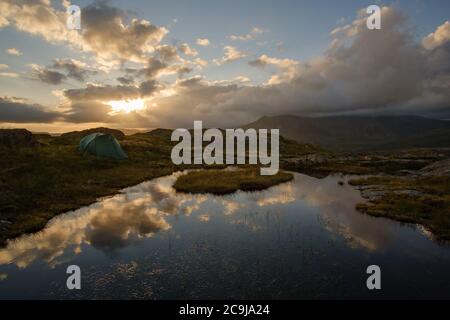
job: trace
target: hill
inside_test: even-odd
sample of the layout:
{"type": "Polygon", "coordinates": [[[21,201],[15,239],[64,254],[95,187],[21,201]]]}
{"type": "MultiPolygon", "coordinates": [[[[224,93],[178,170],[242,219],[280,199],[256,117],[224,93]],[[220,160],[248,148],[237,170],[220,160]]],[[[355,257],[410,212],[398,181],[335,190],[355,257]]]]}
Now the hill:
{"type": "Polygon", "coordinates": [[[244,126],[244,128],[268,128],[280,128],[280,134],[285,137],[301,143],[307,143],[316,144],[334,150],[357,151],[382,150],[389,150],[411,148],[442,147],[450,147],[450,121],[430,119],[416,116],[382,116],[376,117],[354,116],[340,116],[313,118],[288,115],[263,117],[256,121],[244,126]]]}

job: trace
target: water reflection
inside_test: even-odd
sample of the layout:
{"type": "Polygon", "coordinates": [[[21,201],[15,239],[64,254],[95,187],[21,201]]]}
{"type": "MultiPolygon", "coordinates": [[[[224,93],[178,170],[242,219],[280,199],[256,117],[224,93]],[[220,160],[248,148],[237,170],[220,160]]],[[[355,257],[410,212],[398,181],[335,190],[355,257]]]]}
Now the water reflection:
{"type": "MultiPolygon", "coordinates": [[[[140,277],[146,278],[163,276],[172,263],[177,274],[190,274],[191,279],[197,277],[198,261],[214,265],[221,263],[241,275],[242,264],[246,261],[258,268],[274,269],[280,276],[285,272],[292,272],[288,278],[300,276],[313,279],[317,273],[315,269],[309,274],[294,268],[304,268],[309,256],[321,255],[335,257],[316,261],[318,269],[325,262],[348,270],[354,261],[348,259],[348,250],[364,255],[391,250],[398,250],[398,243],[402,244],[401,252],[414,248],[414,254],[430,261],[438,257],[442,263],[450,263],[450,258],[446,250],[444,260],[433,243],[419,232],[409,229],[407,236],[401,224],[385,219],[377,219],[354,211],[356,203],[363,201],[358,191],[345,183],[350,177],[331,176],[321,180],[296,173],[294,180],[259,192],[239,192],[225,196],[177,194],[171,186],[182,173],[176,173],[170,176],[152,180],[123,190],[119,195],[103,199],[92,205],[57,217],[49,222],[45,229],[35,234],[23,236],[8,243],[7,247],[0,250],[0,282],[11,282],[11,287],[18,280],[10,279],[11,271],[16,276],[36,263],[43,263],[51,269],[85,255],[93,250],[97,253],[90,257],[92,265],[101,260],[98,254],[113,260],[134,255],[134,259],[150,259],[142,265],[152,265],[156,261],[162,261],[161,248],[167,247],[170,255],[174,241],[187,252],[174,253],[172,262],[162,263],[140,277]],[[283,260],[274,257],[283,254],[283,260]],[[19,269],[12,271],[11,265],[19,269]],[[336,256],[338,251],[343,256],[336,256]]],[[[127,265],[137,274],[142,266],[130,258],[122,258],[114,272],[127,265]]],[[[249,270],[252,277],[273,276],[273,271],[261,273],[249,270]]],[[[174,280],[167,279],[169,288],[174,280]]],[[[99,282],[97,275],[92,282],[99,282]]],[[[112,274],[108,279],[117,279],[112,274]]],[[[210,280],[213,288],[215,280],[210,280]]],[[[264,283],[259,286],[272,285],[264,283]]]]}
{"type": "Polygon", "coordinates": [[[391,242],[394,229],[391,224],[379,219],[373,219],[355,212],[354,207],[357,202],[362,201],[357,191],[348,186],[337,186],[338,177],[330,177],[321,180],[302,175],[296,174],[294,182],[280,185],[261,192],[238,192],[232,195],[222,197],[209,195],[189,195],[177,193],[171,187],[181,172],[170,176],[143,183],[123,190],[121,194],[103,200],[97,203],[53,219],[43,231],[32,235],[27,235],[9,243],[5,249],[0,250],[0,264],[14,263],[21,268],[25,268],[35,260],[43,260],[51,266],[58,264],[59,259],[69,247],[75,255],[81,253],[81,244],[88,244],[110,255],[117,249],[132,245],[144,238],[152,237],[155,233],[169,230],[171,226],[166,217],[180,215],[189,216],[195,213],[199,222],[208,223],[214,214],[225,214],[230,224],[244,226],[253,231],[264,229],[263,221],[259,219],[249,219],[246,215],[232,216],[237,212],[271,212],[282,219],[283,206],[296,202],[304,207],[314,208],[325,228],[346,238],[351,245],[359,245],[371,250],[375,250],[391,242]],[[205,208],[215,212],[204,214],[205,208]]]}

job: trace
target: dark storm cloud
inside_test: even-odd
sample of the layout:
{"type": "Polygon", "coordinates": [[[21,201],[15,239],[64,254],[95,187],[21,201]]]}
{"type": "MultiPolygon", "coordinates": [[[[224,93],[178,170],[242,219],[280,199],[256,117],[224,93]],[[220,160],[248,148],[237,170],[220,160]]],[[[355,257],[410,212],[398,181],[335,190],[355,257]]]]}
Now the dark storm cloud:
{"type": "Polygon", "coordinates": [[[139,90],[136,86],[128,85],[100,85],[88,84],[86,88],[64,90],[64,95],[72,101],[93,101],[98,100],[105,101],[116,100],[133,99],[138,98],[140,94],[139,90]]]}
{"type": "Polygon", "coordinates": [[[42,123],[52,122],[56,120],[60,117],[60,113],[45,111],[42,106],[35,104],[31,104],[24,100],[19,98],[11,97],[0,97],[0,122],[23,123],[42,123]]]}
{"type": "Polygon", "coordinates": [[[100,102],[90,101],[86,102],[80,102],[72,103],[68,111],[64,112],[63,116],[65,121],[74,123],[97,122],[109,122],[111,117],[107,114],[111,111],[111,106],[100,102]]]}

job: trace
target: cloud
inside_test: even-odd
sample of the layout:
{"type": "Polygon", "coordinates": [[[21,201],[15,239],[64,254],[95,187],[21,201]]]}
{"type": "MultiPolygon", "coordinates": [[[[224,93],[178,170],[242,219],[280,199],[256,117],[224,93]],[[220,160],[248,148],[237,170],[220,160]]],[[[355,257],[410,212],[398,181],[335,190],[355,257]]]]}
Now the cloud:
{"type": "Polygon", "coordinates": [[[282,59],[270,57],[264,54],[258,58],[249,62],[249,66],[250,65],[255,67],[264,68],[269,65],[275,66],[277,68],[282,72],[273,76],[268,80],[267,84],[276,84],[292,80],[297,76],[299,62],[291,59],[282,59]]]}
{"type": "Polygon", "coordinates": [[[69,89],[64,91],[64,96],[72,101],[104,101],[119,100],[134,99],[138,98],[140,94],[138,87],[129,85],[108,85],[88,84],[85,88],[75,89],[69,89]]]}
{"type": "Polygon", "coordinates": [[[130,19],[125,11],[108,5],[106,1],[96,1],[92,4],[82,8],[81,21],[82,32],[79,33],[75,30],[69,30],[66,25],[66,12],[58,10],[51,6],[51,2],[46,0],[36,1],[22,1],[4,0],[0,5],[0,21],[4,21],[0,26],[13,25],[20,31],[39,36],[51,43],[58,43],[67,44],[84,51],[94,53],[100,62],[108,64],[126,61],[143,62],[148,54],[154,51],[168,31],[166,28],[156,26],[146,20],[130,19]]]}
{"type": "Polygon", "coordinates": [[[143,97],[152,95],[160,89],[160,86],[158,82],[154,80],[149,80],[142,82],[139,87],[140,95],[143,97]]]}
{"type": "Polygon", "coordinates": [[[121,84],[124,85],[130,85],[135,83],[135,81],[133,77],[127,75],[125,76],[118,77],[116,80],[121,84]]]}
{"type": "MultiPolygon", "coordinates": [[[[14,72],[0,72],[0,76],[5,77],[16,78],[20,75],[14,72]]],[[[4,69],[8,69],[9,67],[8,65],[4,64],[0,64],[0,70],[4,69]]]]}
{"type": "Polygon", "coordinates": [[[87,101],[73,101],[64,107],[64,110],[60,112],[61,119],[68,123],[75,123],[79,124],[84,123],[100,123],[120,125],[126,124],[131,127],[142,127],[148,124],[148,119],[135,111],[127,113],[115,112],[112,107],[107,101],[95,100],[89,100],[87,101]]]}
{"type": "Polygon", "coordinates": [[[171,64],[164,60],[168,60],[155,57],[150,57],[147,61],[147,63],[145,67],[138,69],[129,69],[125,71],[130,75],[145,77],[147,79],[152,79],[164,76],[170,75],[177,74],[181,76],[192,71],[192,69],[187,62],[181,59],[176,59],[181,62],[177,64],[171,64]]]}
{"type": "Polygon", "coordinates": [[[232,46],[225,46],[224,49],[224,56],[220,59],[215,59],[213,60],[215,64],[220,65],[238,60],[247,56],[249,56],[245,53],[240,51],[234,47],[232,46]]]}
{"type": "Polygon", "coordinates": [[[73,59],[55,59],[52,65],[45,67],[40,66],[35,64],[30,64],[31,70],[31,75],[32,79],[39,80],[45,83],[56,85],[61,84],[65,80],[71,78],[81,82],[85,81],[88,76],[96,73],[96,71],[87,69],[87,65],[80,61],[73,59]]]}
{"type": "Polygon", "coordinates": [[[45,0],[27,1],[3,0],[0,4],[0,21],[7,22],[2,24],[15,26],[18,30],[42,37],[49,42],[67,42],[73,41],[77,38],[76,34],[67,29],[66,24],[66,16],[65,11],[58,12],[51,6],[51,2],[45,0]]]}
{"type": "Polygon", "coordinates": [[[146,67],[136,71],[136,73],[140,75],[144,75],[147,78],[154,78],[166,73],[165,71],[169,66],[168,64],[155,57],[152,57],[148,59],[146,67]]]}
{"type": "MultiPolygon", "coordinates": [[[[223,106],[234,94],[238,93],[241,89],[237,83],[225,83],[217,84],[211,83],[199,76],[195,76],[187,79],[178,80],[172,88],[175,94],[165,97],[157,97],[152,100],[156,106],[141,114],[147,118],[147,125],[150,126],[157,123],[160,126],[171,127],[182,126],[180,127],[192,126],[191,119],[201,119],[210,123],[217,124],[232,123],[236,120],[235,113],[223,106]],[[228,111],[225,113],[220,113],[223,111],[228,111]]],[[[245,112],[244,110],[240,110],[236,113],[245,112]]]]}
{"type": "Polygon", "coordinates": [[[51,67],[52,68],[61,70],[65,71],[68,78],[72,78],[81,82],[85,81],[88,75],[97,73],[95,71],[87,69],[87,65],[83,62],[73,59],[55,59],[51,67]]]}
{"type": "MultiPolygon", "coordinates": [[[[367,15],[364,11],[359,11],[354,21],[333,31],[328,49],[321,55],[306,61],[300,61],[263,54],[248,63],[252,66],[267,70],[272,73],[263,85],[250,85],[244,74],[239,78],[228,80],[208,81],[200,76],[182,78],[196,67],[207,65],[198,59],[188,61],[178,55],[178,47],[159,44],[153,47],[152,56],[145,58],[144,64],[137,67],[123,69],[124,74],[118,77],[119,85],[89,84],[84,88],[64,90],[64,98],[68,100],[63,116],[69,121],[95,121],[132,123],[144,127],[164,126],[169,127],[191,127],[193,120],[202,119],[207,126],[232,127],[252,121],[263,115],[293,114],[300,115],[361,114],[414,114],[450,117],[450,41],[447,35],[448,23],[439,26],[433,33],[418,41],[412,28],[402,13],[391,7],[382,7],[382,30],[368,30],[365,23],[367,15]],[[111,100],[137,99],[145,97],[149,99],[149,108],[127,115],[110,115],[111,108],[105,103],[111,100]],[[158,78],[167,75],[179,76],[173,83],[158,78]]],[[[231,46],[226,46],[224,56],[213,61],[219,65],[240,59],[248,55],[231,46]]],[[[67,68],[55,69],[67,77],[69,73],[67,68]]]]}
{"type": "Polygon", "coordinates": [[[101,102],[95,101],[78,101],[71,104],[69,109],[65,111],[63,115],[65,120],[66,121],[74,123],[97,122],[102,123],[106,123],[111,121],[109,114],[112,110],[112,107],[109,105],[101,102]]]}
{"type": "Polygon", "coordinates": [[[30,64],[31,70],[31,77],[36,80],[39,80],[45,83],[55,85],[61,84],[66,78],[66,75],[60,72],[48,69],[35,64],[30,64]]]}
{"type": "Polygon", "coordinates": [[[210,40],[206,38],[198,38],[196,41],[197,45],[202,46],[204,46],[205,47],[210,45],[210,40]]]}
{"type": "Polygon", "coordinates": [[[0,122],[23,123],[41,123],[52,122],[56,120],[61,116],[58,112],[45,111],[43,107],[37,104],[30,104],[27,100],[19,98],[13,97],[4,96],[0,98],[0,122]]]}
{"type": "Polygon", "coordinates": [[[446,22],[437,28],[435,32],[431,33],[426,37],[423,39],[422,43],[425,48],[429,50],[431,50],[442,45],[450,40],[450,21],[446,21],[446,22]]]}
{"type": "Polygon", "coordinates": [[[12,78],[16,78],[20,76],[19,75],[18,73],[10,72],[0,72],[0,76],[12,78]]]}
{"type": "MultiPolygon", "coordinates": [[[[281,59],[263,55],[249,64],[262,68],[272,66],[278,72],[263,86],[249,86],[238,83],[212,82],[196,77],[177,82],[173,87],[174,95],[155,99],[150,119],[150,125],[191,126],[194,119],[201,119],[209,126],[234,126],[247,123],[263,115],[294,114],[303,115],[358,114],[413,114],[450,117],[450,41],[441,39],[432,50],[427,50],[416,40],[413,30],[408,24],[403,14],[391,7],[382,7],[383,32],[367,30],[365,23],[365,16],[360,12],[355,20],[334,34],[329,49],[322,55],[307,61],[300,62],[290,59],[281,59]]],[[[434,34],[442,34],[442,27],[439,27],[434,34]]]]}
{"type": "Polygon", "coordinates": [[[238,76],[230,80],[218,80],[210,82],[210,84],[215,85],[220,85],[225,86],[223,85],[242,84],[248,84],[251,82],[249,78],[245,76],[241,75],[242,76],[238,76]]]}
{"type": "Polygon", "coordinates": [[[141,62],[145,60],[146,54],[154,51],[156,46],[159,44],[168,31],[165,27],[157,27],[146,20],[132,19],[129,24],[125,24],[126,14],[123,10],[109,6],[104,2],[96,2],[82,9],[82,24],[83,34],[82,34],[84,45],[91,51],[105,59],[111,59],[116,58],[130,61],[141,62]]]}
{"type": "Polygon", "coordinates": [[[131,126],[145,126],[148,122],[146,118],[136,112],[131,112],[127,114],[113,113],[113,109],[109,103],[111,101],[129,100],[142,99],[150,97],[162,89],[162,85],[155,80],[152,79],[141,82],[138,86],[133,84],[127,85],[112,85],[88,84],[85,88],[64,90],[62,93],[64,103],[63,105],[65,110],[60,113],[66,122],[81,123],[93,122],[106,123],[126,123],[131,126]]]}
{"type": "Polygon", "coordinates": [[[229,38],[232,40],[247,41],[256,39],[257,36],[266,32],[268,32],[267,31],[261,28],[255,27],[247,34],[245,35],[231,35],[229,38]]]}
{"type": "Polygon", "coordinates": [[[196,58],[194,61],[194,62],[198,67],[202,68],[207,66],[208,65],[208,61],[204,60],[200,58],[196,58]]]}
{"type": "Polygon", "coordinates": [[[11,55],[20,56],[24,54],[19,50],[20,49],[15,48],[9,48],[5,50],[5,52],[11,55]]]}
{"type": "Polygon", "coordinates": [[[0,28],[4,27],[9,25],[9,22],[5,17],[1,16],[0,17],[0,28]]]}
{"type": "Polygon", "coordinates": [[[198,52],[194,48],[190,48],[188,44],[186,43],[184,43],[179,46],[179,50],[186,55],[189,56],[195,57],[198,56],[198,52]]]}
{"type": "Polygon", "coordinates": [[[180,59],[177,52],[177,48],[173,46],[167,45],[161,45],[156,48],[156,54],[159,56],[162,61],[168,62],[179,61],[180,59]]]}

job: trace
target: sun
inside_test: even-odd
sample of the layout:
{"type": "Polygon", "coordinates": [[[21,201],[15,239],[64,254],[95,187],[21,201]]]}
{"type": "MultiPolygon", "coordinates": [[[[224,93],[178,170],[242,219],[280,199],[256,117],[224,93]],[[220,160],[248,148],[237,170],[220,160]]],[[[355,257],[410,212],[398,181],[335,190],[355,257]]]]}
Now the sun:
{"type": "Polygon", "coordinates": [[[137,99],[133,100],[127,100],[109,101],[108,103],[112,108],[112,112],[117,113],[122,112],[129,113],[133,111],[142,110],[144,107],[144,100],[140,99],[137,99]]]}

